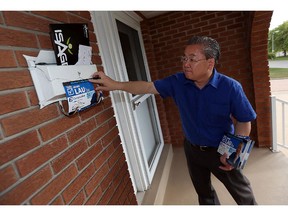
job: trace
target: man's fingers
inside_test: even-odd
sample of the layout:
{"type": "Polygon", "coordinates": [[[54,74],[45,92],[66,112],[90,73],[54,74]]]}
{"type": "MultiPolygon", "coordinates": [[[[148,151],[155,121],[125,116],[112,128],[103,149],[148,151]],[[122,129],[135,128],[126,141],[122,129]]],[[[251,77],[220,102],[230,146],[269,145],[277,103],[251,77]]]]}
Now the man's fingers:
{"type": "Polygon", "coordinates": [[[224,166],[219,166],[219,168],[225,171],[231,171],[234,167],[230,165],[227,161],[227,155],[225,152],[220,158],[220,160],[223,165],[224,166]]]}
{"type": "Polygon", "coordinates": [[[229,166],[219,166],[219,168],[225,171],[230,171],[234,169],[231,165],[229,166]]]}
{"type": "Polygon", "coordinates": [[[92,74],[92,79],[95,79],[103,77],[103,75],[105,75],[102,71],[98,71],[92,74]]]}

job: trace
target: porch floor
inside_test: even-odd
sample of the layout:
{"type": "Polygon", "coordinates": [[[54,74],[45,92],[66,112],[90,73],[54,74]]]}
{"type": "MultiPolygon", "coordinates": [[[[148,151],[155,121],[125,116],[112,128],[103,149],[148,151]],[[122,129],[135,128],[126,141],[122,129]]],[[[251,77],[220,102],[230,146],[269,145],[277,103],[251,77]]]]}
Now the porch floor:
{"type": "MultiPolygon", "coordinates": [[[[275,153],[271,152],[268,148],[254,148],[246,165],[243,171],[246,177],[250,180],[258,205],[288,205],[288,149],[278,147],[279,152],[275,153]]],[[[173,158],[172,162],[165,194],[163,201],[163,205],[198,205],[197,196],[189,176],[188,172],[183,148],[173,148],[173,158]]],[[[217,193],[222,205],[236,205],[236,203],[221,182],[212,175],[212,183],[217,193]]]]}

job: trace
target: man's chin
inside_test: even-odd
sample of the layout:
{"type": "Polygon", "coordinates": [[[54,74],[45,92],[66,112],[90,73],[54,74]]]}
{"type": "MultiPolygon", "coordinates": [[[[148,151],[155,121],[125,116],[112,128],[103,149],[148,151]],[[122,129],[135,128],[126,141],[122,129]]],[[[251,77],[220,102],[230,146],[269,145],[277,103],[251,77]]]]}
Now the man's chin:
{"type": "Polygon", "coordinates": [[[188,72],[189,73],[186,72],[184,73],[187,80],[188,79],[194,81],[194,78],[192,74],[188,72]]]}

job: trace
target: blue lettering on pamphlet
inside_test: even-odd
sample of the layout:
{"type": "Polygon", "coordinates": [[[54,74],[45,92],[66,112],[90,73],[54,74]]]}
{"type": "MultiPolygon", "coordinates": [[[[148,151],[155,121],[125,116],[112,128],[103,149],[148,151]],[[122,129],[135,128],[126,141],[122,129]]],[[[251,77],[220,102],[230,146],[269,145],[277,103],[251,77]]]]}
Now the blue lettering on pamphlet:
{"type": "Polygon", "coordinates": [[[93,84],[87,80],[78,80],[80,81],[75,81],[67,82],[63,83],[63,84],[68,102],[69,109],[69,113],[71,113],[75,111],[80,111],[85,109],[93,105],[96,105],[99,101],[92,100],[94,95],[96,94],[93,84]]]}

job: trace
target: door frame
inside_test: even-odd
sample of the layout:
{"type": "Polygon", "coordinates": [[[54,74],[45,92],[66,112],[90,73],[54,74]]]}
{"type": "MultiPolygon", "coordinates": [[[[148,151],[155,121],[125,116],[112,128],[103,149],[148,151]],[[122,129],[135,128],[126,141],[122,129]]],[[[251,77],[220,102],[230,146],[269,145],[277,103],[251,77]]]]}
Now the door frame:
{"type": "MultiPolygon", "coordinates": [[[[154,164],[149,171],[145,163],[145,158],[141,146],[141,134],[138,134],[137,129],[137,124],[139,124],[133,115],[133,105],[130,103],[132,95],[126,92],[120,91],[112,91],[110,94],[120,136],[127,162],[130,175],[135,194],[137,195],[137,192],[142,192],[148,189],[151,184],[154,175],[164,146],[163,136],[160,125],[159,118],[157,118],[161,142],[160,146],[157,150],[158,152],[154,160],[154,164]]],[[[124,59],[119,41],[119,36],[115,34],[115,30],[117,27],[115,19],[116,19],[134,28],[138,32],[146,71],[148,80],[151,80],[141,32],[140,21],[143,19],[133,12],[121,12],[115,11],[111,12],[107,11],[93,11],[91,14],[93,24],[96,35],[105,73],[113,79],[120,81],[127,81],[128,77],[125,66],[124,59]]],[[[152,94],[152,99],[155,105],[155,115],[159,117],[157,109],[155,97],[152,94]]]]}

